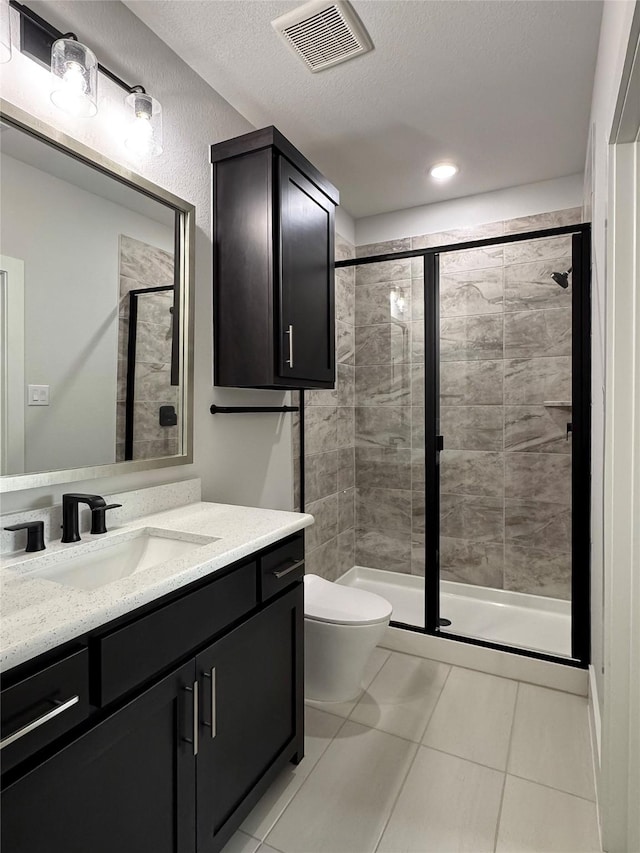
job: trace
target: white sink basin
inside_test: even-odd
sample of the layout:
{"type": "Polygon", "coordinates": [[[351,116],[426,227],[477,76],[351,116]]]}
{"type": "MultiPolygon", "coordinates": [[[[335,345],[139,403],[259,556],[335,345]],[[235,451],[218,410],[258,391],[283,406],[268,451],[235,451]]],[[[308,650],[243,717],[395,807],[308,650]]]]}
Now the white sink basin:
{"type": "Polygon", "coordinates": [[[90,542],[84,546],[78,546],[67,556],[59,551],[60,561],[28,569],[29,577],[43,578],[80,589],[93,590],[170,560],[175,560],[196,549],[216,541],[218,537],[212,537],[190,534],[173,535],[169,532],[146,528],[101,542],[90,542]]]}

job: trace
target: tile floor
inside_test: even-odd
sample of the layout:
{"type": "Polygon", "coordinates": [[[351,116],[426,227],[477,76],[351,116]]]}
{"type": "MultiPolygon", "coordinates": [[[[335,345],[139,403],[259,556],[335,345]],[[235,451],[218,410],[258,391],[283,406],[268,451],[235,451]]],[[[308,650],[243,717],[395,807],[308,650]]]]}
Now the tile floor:
{"type": "Polygon", "coordinates": [[[299,766],[285,768],[222,853],[439,853],[451,851],[517,853],[589,853],[600,850],[597,824],[586,699],[580,697],[377,648],[369,664],[360,698],[347,704],[307,704],[306,756],[299,766]]]}

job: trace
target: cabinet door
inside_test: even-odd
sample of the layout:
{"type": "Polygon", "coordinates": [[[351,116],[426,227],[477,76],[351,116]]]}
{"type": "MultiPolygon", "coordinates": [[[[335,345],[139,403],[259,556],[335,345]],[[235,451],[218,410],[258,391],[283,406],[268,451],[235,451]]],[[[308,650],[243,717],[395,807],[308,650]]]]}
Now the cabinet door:
{"type": "Polygon", "coordinates": [[[197,764],[197,853],[210,853],[219,849],[247,811],[247,803],[243,801],[270,766],[287,748],[294,750],[303,733],[302,713],[303,607],[302,584],[297,584],[292,590],[196,657],[196,665],[200,686],[201,731],[197,764]]]}
{"type": "Polygon", "coordinates": [[[302,386],[308,381],[312,388],[315,383],[332,386],[335,378],[334,305],[334,204],[283,157],[279,157],[280,187],[280,359],[279,364],[280,374],[284,379],[299,380],[302,386]]]}
{"type": "Polygon", "coordinates": [[[195,668],[192,660],[5,789],[2,795],[2,849],[14,853],[140,853],[192,853],[195,848],[195,776],[193,691],[195,668]]]}

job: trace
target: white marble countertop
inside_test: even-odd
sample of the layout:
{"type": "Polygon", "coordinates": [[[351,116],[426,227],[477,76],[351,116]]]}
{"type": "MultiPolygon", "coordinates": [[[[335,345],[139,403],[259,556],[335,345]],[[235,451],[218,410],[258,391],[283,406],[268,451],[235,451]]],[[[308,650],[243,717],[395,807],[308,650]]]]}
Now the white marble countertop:
{"type": "Polygon", "coordinates": [[[160,597],[206,576],[284,538],[314,522],[309,514],[199,502],[146,516],[112,528],[107,534],[96,536],[84,533],[81,542],[69,544],[51,543],[45,551],[34,554],[21,553],[3,557],[0,573],[0,666],[5,671],[42,653],[99,627],[160,597]],[[194,542],[194,548],[182,556],[155,565],[91,590],[85,590],[47,578],[33,576],[36,570],[64,564],[65,557],[101,549],[108,540],[127,539],[146,527],[194,542]],[[196,541],[197,537],[217,537],[206,544],[206,538],[196,541]]]}

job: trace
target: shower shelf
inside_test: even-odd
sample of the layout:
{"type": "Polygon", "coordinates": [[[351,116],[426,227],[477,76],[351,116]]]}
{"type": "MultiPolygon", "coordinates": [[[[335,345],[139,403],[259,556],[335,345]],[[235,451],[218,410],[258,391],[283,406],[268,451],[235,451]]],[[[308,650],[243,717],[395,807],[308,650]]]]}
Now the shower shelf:
{"type": "Polygon", "coordinates": [[[554,407],[571,408],[572,406],[571,401],[544,401],[543,405],[546,407],[554,407]]]}

